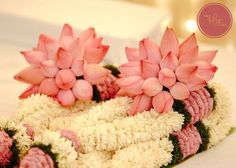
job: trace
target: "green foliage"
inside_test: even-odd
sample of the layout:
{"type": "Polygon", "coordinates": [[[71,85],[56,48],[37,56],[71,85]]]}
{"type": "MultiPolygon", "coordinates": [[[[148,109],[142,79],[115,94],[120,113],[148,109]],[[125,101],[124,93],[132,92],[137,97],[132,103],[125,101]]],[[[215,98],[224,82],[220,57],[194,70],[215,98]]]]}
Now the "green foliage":
{"type": "Polygon", "coordinates": [[[215,97],[216,93],[214,88],[208,85],[206,86],[205,87],[205,88],[209,93],[213,99],[213,109],[215,109],[216,105],[215,97]]]}
{"type": "Polygon", "coordinates": [[[99,90],[98,90],[96,85],[93,85],[93,95],[92,100],[97,101],[95,102],[100,102],[101,101],[100,94],[99,90]]]}
{"type": "Polygon", "coordinates": [[[118,77],[118,76],[120,73],[120,72],[117,67],[111,64],[108,64],[104,66],[104,68],[109,69],[111,72],[113,76],[118,77]]]}
{"type": "Polygon", "coordinates": [[[173,151],[171,152],[172,156],[172,159],[171,164],[170,162],[167,166],[163,166],[160,168],[170,168],[177,164],[181,162],[183,158],[183,155],[180,148],[178,139],[177,138],[175,135],[170,135],[169,138],[170,142],[171,140],[174,147],[173,151]]]}
{"type": "Polygon", "coordinates": [[[194,124],[194,125],[197,129],[200,135],[202,140],[202,144],[200,146],[198,150],[198,154],[199,153],[203,151],[207,150],[207,147],[209,143],[209,135],[210,137],[209,133],[209,129],[207,128],[206,127],[201,121],[198,122],[194,124]]]}
{"type": "Polygon", "coordinates": [[[58,164],[57,159],[58,154],[52,152],[51,149],[52,148],[51,145],[45,145],[41,143],[38,143],[31,146],[34,147],[41,149],[43,151],[51,157],[54,163],[54,167],[57,168],[58,168],[58,164]]]}
{"type": "Polygon", "coordinates": [[[179,113],[184,115],[184,123],[182,127],[184,128],[185,126],[191,122],[191,118],[192,118],[191,114],[185,109],[185,104],[180,100],[174,100],[173,109],[179,113]]]}

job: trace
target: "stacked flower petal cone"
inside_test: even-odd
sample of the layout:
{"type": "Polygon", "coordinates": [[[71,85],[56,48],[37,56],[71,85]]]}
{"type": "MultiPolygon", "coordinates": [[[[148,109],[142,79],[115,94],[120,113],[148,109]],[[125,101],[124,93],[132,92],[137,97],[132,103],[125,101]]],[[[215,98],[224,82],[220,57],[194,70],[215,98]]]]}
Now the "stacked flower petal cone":
{"type": "MultiPolygon", "coordinates": [[[[206,51],[200,52],[194,33],[180,44],[172,29],[167,28],[159,46],[148,38],[141,40],[138,49],[126,47],[128,62],[116,68],[109,66],[100,66],[99,64],[108,50],[108,46],[101,45],[101,38],[96,37],[94,29],[88,29],[77,38],[71,27],[66,23],[58,41],[41,35],[38,47],[31,51],[22,53],[31,66],[16,75],[16,79],[31,84],[30,88],[25,91],[20,97],[20,104],[12,122],[24,125],[31,140],[31,145],[21,150],[23,154],[15,164],[21,168],[30,167],[36,164],[40,167],[57,167],[66,168],[81,167],[116,168],[127,167],[134,168],[139,167],[146,168],[167,167],[172,166],[199,152],[206,150],[214,146],[226,136],[230,129],[230,101],[229,96],[222,85],[209,82],[213,77],[217,69],[212,63],[217,51],[206,51]]],[[[10,155],[5,155],[4,165],[10,163],[10,155]]],[[[6,146],[6,150],[11,150],[10,146],[6,146]]]]}

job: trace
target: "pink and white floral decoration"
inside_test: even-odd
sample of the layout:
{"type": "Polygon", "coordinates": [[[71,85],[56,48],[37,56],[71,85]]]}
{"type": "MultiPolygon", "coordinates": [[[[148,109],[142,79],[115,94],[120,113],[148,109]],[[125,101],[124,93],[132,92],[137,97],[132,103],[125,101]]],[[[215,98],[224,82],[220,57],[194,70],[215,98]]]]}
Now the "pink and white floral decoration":
{"type": "Polygon", "coordinates": [[[191,91],[196,91],[206,86],[207,82],[212,79],[217,69],[217,68],[212,62],[217,52],[216,50],[199,52],[199,48],[196,39],[195,34],[193,34],[186,39],[180,44],[173,30],[169,28],[167,28],[161,40],[160,47],[148,38],[146,38],[139,42],[139,49],[126,47],[126,52],[128,63],[121,65],[119,69],[121,73],[117,82],[121,89],[119,92],[120,95],[126,95],[134,97],[134,101],[129,114],[134,115],[139,112],[153,108],[158,112],[162,113],[171,109],[174,103],[174,99],[181,100],[187,99],[189,96],[191,91]]]}
{"type": "Polygon", "coordinates": [[[58,40],[43,34],[40,35],[37,47],[30,51],[25,51],[21,52],[30,66],[24,69],[15,75],[14,79],[30,84],[30,87],[25,90],[20,96],[20,98],[25,98],[33,94],[39,93],[54,97],[57,100],[64,106],[70,106],[77,100],[91,100],[93,95],[93,90],[92,85],[94,85],[104,81],[110,73],[110,71],[97,64],[102,61],[110,46],[100,44],[102,41],[102,37],[97,37],[94,29],[90,28],[81,33],[79,38],[75,33],[70,25],[65,24],[58,40]]]}

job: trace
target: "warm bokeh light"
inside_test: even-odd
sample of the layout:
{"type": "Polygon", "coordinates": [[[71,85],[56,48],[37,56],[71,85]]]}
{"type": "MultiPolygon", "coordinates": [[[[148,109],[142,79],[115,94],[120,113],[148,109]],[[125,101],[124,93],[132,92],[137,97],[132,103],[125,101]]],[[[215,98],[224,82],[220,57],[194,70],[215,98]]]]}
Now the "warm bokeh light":
{"type": "Polygon", "coordinates": [[[193,32],[197,31],[198,28],[197,27],[196,21],[194,20],[186,20],[185,25],[186,30],[189,32],[193,32]]]}

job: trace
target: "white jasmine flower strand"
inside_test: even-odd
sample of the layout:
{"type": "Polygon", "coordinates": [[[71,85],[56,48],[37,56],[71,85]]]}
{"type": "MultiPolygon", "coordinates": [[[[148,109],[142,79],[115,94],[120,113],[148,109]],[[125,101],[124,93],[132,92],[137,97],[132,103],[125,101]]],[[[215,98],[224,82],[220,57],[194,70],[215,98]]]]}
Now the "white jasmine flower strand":
{"type": "Polygon", "coordinates": [[[153,109],[146,112],[140,113],[134,116],[130,116],[123,119],[115,120],[111,123],[106,123],[88,127],[82,129],[76,125],[73,126],[75,133],[76,131],[81,143],[81,147],[85,153],[95,150],[101,151],[105,150],[106,151],[112,151],[117,150],[130,145],[151,140],[155,140],[167,136],[174,131],[180,130],[182,126],[184,118],[182,115],[176,112],[170,111],[163,114],[158,113],[153,109]]]}
{"type": "Polygon", "coordinates": [[[36,144],[39,143],[46,145],[51,145],[51,151],[56,154],[57,154],[57,160],[59,168],[77,168],[78,163],[78,155],[76,151],[73,146],[71,141],[61,137],[60,132],[55,132],[47,130],[46,130],[40,134],[41,135],[36,137],[35,142],[36,144]]]}
{"type": "Polygon", "coordinates": [[[61,117],[50,122],[50,129],[55,130],[57,130],[65,128],[70,128],[71,126],[71,130],[75,125],[77,129],[85,128],[87,127],[96,125],[100,123],[108,123],[113,121],[116,119],[120,119],[126,117],[127,117],[127,113],[130,108],[132,101],[132,99],[127,97],[118,97],[114,99],[113,99],[103,102],[100,104],[92,107],[81,115],[74,115],[67,117],[61,117]]]}
{"type": "Polygon", "coordinates": [[[207,118],[203,119],[203,123],[209,128],[209,133],[210,135],[209,142],[208,146],[209,148],[215,145],[225,137],[230,129],[231,125],[230,121],[231,109],[231,105],[230,96],[229,94],[223,86],[217,83],[213,83],[208,86],[212,87],[215,91],[216,93],[214,99],[216,103],[215,109],[211,112],[207,118]]]}

